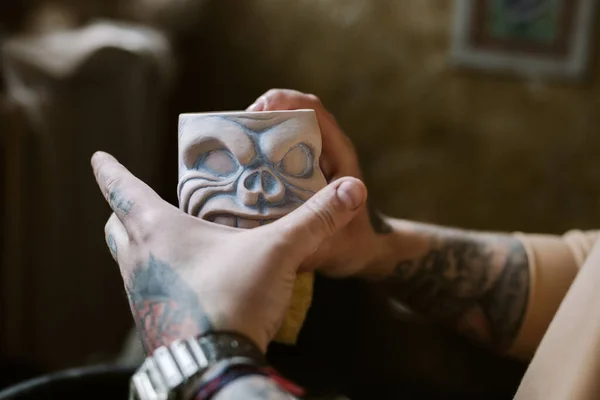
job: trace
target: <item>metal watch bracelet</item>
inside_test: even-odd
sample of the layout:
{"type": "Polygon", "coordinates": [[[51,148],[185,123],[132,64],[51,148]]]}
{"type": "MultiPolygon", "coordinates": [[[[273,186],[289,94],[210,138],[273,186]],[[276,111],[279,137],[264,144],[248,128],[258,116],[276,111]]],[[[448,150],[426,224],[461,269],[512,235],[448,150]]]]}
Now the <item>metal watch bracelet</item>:
{"type": "Polygon", "coordinates": [[[215,332],[198,337],[174,341],[168,346],[162,346],[154,350],[151,356],[149,356],[133,375],[130,383],[129,400],[188,400],[192,398],[198,388],[204,373],[208,368],[222,360],[238,357],[246,358],[260,366],[266,366],[266,361],[262,353],[255,344],[245,337],[236,333],[224,332],[215,332]]]}

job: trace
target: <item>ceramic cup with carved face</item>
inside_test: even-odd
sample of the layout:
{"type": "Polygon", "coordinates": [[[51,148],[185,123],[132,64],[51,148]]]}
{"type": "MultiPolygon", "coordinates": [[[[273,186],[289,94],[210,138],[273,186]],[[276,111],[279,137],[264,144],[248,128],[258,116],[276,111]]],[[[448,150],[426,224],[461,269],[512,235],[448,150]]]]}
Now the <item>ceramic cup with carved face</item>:
{"type": "Polygon", "coordinates": [[[179,176],[178,193],[180,208],[185,212],[212,222],[240,228],[251,228],[266,224],[292,211],[327,184],[319,165],[319,158],[321,154],[321,135],[314,110],[296,110],[291,111],[199,113],[181,114],[179,118],[179,176]]]}

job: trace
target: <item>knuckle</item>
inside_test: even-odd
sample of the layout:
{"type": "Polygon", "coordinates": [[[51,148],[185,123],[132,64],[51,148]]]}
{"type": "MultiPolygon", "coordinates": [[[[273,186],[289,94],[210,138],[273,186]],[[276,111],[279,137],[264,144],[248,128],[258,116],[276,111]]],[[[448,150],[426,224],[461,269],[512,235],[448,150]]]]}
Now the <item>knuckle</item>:
{"type": "Polygon", "coordinates": [[[157,232],[160,228],[161,223],[160,220],[160,215],[156,212],[151,209],[147,209],[142,212],[138,212],[138,213],[135,217],[137,231],[136,235],[139,241],[144,242],[149,241],[156,231],[157,232]]]}
{"type": "Polygon", "coordinates": [[[288,101],[288,95],[284,90],[280,89],[271,89],[264,96],[267,100],[270,107],[283,107],[287,105],[288,101]]]}
{"type": "Polygon", "coordinates": [[[295,92],[292,100],[294,108],[303,108],[312,109],[320,112],[321,104],[320,99],[316,95],[298,92],[295,92]]]}
{"type": "Polygon", "coordinates": [[[321,101],[318,96],[317,96],[313,94],[304,94],[304,97],[306,101],[312,104],[317,105],[321,105],[321,101]]]}
{"type": "Polygon", "coordinates": [[[309,108],[313,109],[321,107],[321,101],[316,95],[312,94],[304,93],[295,90],[274,88],[266,92],[264,96],[267,100],[270,108],[288,108],[292,109],[303,108],[309,108]]]}
{"type": "Polygon", "coordinates": [[[104,182],[104,187],[107,195],[110,195],[110,193],[113,193],[119,190],[121,186],[121,180],[117,177],[111,174],[109,174],[105,177],[104,182]]]}
{"type": "Polygon", "coordinates": [[[279,96],[282,94],[283,90],[278,88],[271,88],[263,95],[266,97],[272,97],[279,96]]]}

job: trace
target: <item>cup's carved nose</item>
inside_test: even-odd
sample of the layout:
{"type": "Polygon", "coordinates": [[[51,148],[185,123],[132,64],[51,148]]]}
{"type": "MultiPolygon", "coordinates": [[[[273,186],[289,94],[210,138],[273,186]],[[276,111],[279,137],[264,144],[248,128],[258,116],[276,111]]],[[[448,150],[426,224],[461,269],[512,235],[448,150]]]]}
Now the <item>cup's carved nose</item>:
{"type": "Polygon", "coordinates": [[[238,187],[238,191],[245,206],[256,206],[262,197],[266,203],[277,203],[284,199],[285,191],[285,186],[281,179],[268,168],[259,168],[246,171],[242,174],[238,187]]]}

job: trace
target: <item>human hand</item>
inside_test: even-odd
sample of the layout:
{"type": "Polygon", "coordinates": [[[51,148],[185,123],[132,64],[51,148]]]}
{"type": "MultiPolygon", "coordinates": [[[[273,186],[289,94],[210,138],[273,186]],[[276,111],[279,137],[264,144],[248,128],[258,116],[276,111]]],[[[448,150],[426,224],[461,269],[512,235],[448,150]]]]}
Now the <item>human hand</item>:
{"type": "Polygon", "coordinates": [[[208,222],[186,214],[164,201],[148,186],[134,176],[109,154],[98,152],[92,158],[92,166],[99,186],[113,212],[105,227],[106,241],[121,271],[133,315],[147,352],[178,339],[198,335],[211,330],[236,331],[249,337],[264,351],[279,328],[290,301],[298,267],[317,249],[318,245],[339,230],[358,213],[366,199],[366,188],[358,179],[344,178],[330,184],[293,212],[271,224],[248,230],[241,230],[208,222]]]}
{"type": "MultiPolygon", "coordinates": [[[[302,269],[318,269],[327,275],[341,277],[358,274],[376,275],[385,252],[385,242],[381,236],[390,232],[390,228],[379,214],[365,203],[360,209],[355,218],[329,240],[324,242],[302,267],[302,269]]],[[[362,180],[362,174],[355,149],[350,139],[346,136],[338,125],[333,115],[327,111],[317,96],[292,90],[282,89],[271,89],[257,99],[247,110],[256,111],[311,109],[315,111],[322,135],[323,148],[320,163],[321,169],[329,183],[343,176],[351,176],[362,180]]]]}

